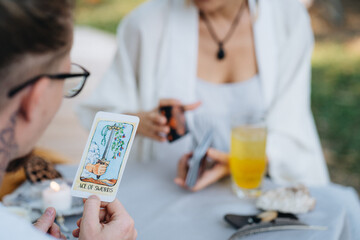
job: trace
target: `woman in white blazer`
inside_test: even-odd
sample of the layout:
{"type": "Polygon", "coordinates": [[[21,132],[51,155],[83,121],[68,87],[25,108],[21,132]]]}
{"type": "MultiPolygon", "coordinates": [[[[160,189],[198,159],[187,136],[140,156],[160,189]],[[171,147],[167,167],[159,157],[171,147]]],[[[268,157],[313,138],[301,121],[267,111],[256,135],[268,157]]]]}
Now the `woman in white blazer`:
{"type": "MultiPolygon", "coordinates": [[[[192,122],[197,112],[212,99],[205,95],[207,91],[214,92],[222,87],[229,89],[221,90],[225,96],[230,89],[238,89],[246,97],[244,101],[238,100],[239,106],[233,101],[231,109],[241,112],[246,110],[248,115],[254,109],[265,116],[268,129],[267,154],[269,161],[269,174],[276,183],[283,184],[299,182],[310,185],[326,185],[329,181],[328,173],[310,107],[311,56],[314,42],[307,11],[298,0],[241,0],[191,0],[152,0],[145,3],[124,18],[119,26],[117,35],[118,47],[113,63],[103,80],[93,94],[79,109],[79,115],[84,125],[89,127],[95,113],[99,110],[140,115],[141,121],[137,142],[136,159],[154,159],[153,152],[171,146],[165,145],[157,145],[156,140],[164,140],[160,137],[169,130],[164,125],[166,121],[157,112],[160,101],[178,102],[186,105],[202,101],[202,105],[187,117],[192,134],[196,135],[197,128],[192,122]]],[[[216,105],[215,109],[229,108],[229,106],[216,105]]],[[[212,182],[226,174],[223,170],[212,182]]],[[[183,154],[189,150],[184,147],[179,154],[183,154]]],[[[189,109],[196,109],[195,105],[189,105],[189,109]]]]}

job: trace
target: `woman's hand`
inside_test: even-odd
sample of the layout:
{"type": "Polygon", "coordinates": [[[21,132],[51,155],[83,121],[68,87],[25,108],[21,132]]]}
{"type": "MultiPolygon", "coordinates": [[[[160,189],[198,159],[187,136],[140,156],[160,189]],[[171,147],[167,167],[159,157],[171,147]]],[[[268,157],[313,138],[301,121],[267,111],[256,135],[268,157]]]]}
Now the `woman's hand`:
{"type": "Polygon", "coordinates": [[[83,217],[78,220],[77,223],[78,228],[73,231],[73,236],[82,240],[98,239],[107,240],[135,240],[137,236],[137,232],[134,227],[134,222],[122,205],[117,199],[110,203],[101,202],[97,196],[91,196],[85,201],[84,208],[83,217]]]}
{"type": "Polygon", "coordinates": [[[170,132],[170,128],[166,125],[167,121],[166,117],[162,116],[159,112],[157,107],[151,111],[147,112],[140,112],[136,114],[140,119],[140,123],[137,130],[140,135],[147,137],[160,142],[165,142],[166,140],[166,135],[170,132]]]}
{"type": "MultiPolygon", "coordinates": [[[[229,160],[228,154],[219,151],[212,148],[207,150],[207,157],[214,161],[213,167],[209,169],[205,169],[202,175],[198,179],[194,187],[189,190],[193,191],[198,191],[216,182],[222,178],[229,175],[230,171],[229,166],[229,160]]],[[[177,177],[173,180],[176,184],[182,187],[187,188],[185,181],[186,181],[186,176],[188,169],[188,161],[193,154],[186,154],[179,160],[178,166],[177,177]]]]}
{"type": "MultiPolygon", "coordinates": [[[[157,141],[163,142],[168,141],[166,137],[170,130],[166,117],[160,114],[159,108],[163,106],[180,106],[182,105],[180,101],[175,99],[161,99],[158,107],[157,107],[151,111],[147,112],[141,112],[134,114],[140,118],[140,123],[138,129],[138,133],[143,136],[150,138],[157,141]]],[[[200,101],[196,103],[183,106],[185,111],[194,110],[200,105],[200,101]]]]}

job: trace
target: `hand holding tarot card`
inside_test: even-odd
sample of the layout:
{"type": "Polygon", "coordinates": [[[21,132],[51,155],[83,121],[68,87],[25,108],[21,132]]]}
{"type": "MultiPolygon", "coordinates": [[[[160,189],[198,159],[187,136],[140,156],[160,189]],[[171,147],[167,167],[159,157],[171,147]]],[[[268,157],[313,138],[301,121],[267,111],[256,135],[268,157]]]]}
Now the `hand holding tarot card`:
{"type": "Polygon", "coordinates": [[[134,116],[125,115],[102,112],[98,112],[95,117],[86,146],[83,153],[72,187],[72,195],[76,197],[81,197],[86,198],[92,195],[96,195],[100,197],[101,201],[111,202],[115,199],[118,189],[125,167],[135,135],[139,122],[139,118],[134,116]]]}

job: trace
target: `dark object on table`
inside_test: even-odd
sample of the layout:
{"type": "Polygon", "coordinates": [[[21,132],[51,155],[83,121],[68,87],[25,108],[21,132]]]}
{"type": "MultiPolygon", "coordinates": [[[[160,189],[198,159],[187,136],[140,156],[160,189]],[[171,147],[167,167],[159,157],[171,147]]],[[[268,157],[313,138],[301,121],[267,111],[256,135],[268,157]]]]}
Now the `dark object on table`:
{"type": "Polygon", "coordinates": [[[40,157],[36,155],[30,155],[25,163],[24,167],[27,180],[28,180],[33,183],[40,182],[43,180],[53,179],[60,178],[62,177],[60,173],[56,170],[53,164],[40,157]]]}
{"type": "Polygon", "coordinates": [[[11,193],[20,186],[23,182],[27,180],[27,177],[25,171],[25,165],[28,160],[32,157],[32,155],[40,157],[53,164],[65,164],[70,161],[65,157],[56,152],[47,149],[35,148],[31,153],[23,157],[11,161],[6,170],[6,174],[4,176],[2,184],[0,186],[0,200],[2,200],[3,196],[7,195],[11,193]]]}
{"type": "Polygon", "coordinates": [[[33,153],[30,153],[24,156],[13,160],[9,162],[8,167],[7,165],[6,172],[9,173],[13,173],[17,171],[22,168],[29,159],[32,154],[33,153]]]}
{"type": "Polygon", "coordinates": [[[184,111],[185,113],[185,111],[183,106],[162,106],[164,107],[160,107],[160,111],[161,115],[165,116],[167,120],[167,124],[170,128],[170,132],[167,136],[167,140],[170,142],[176,141],[177,140],[188,133],[188,129],[186,123],[184,111]]]}
{"type": "Polygon", "coordinates": [[[287,213],[283,213],[275,211],[267,211],[256,215],[242,215],[228,214],[224,216],[225,221],[235,228],[238,229],[250,224],[264,222],[269,222],[279,218],[283,219],[287,219],[298,220],[297,216],[293,214],[287,213]]]}
{"type": "Polygon", "coordinates": [[[229,239],[229,240],[233,240],[242,238],[251,235],[260,233],[276,231],[293,230],[326,230],[327,228],[328,227],[320,226],[311,226],[297,220],[285,218],[278,218],[269,222],[265,222],[255,223],[247,225],[244,226],[235,232],[229,239]]]}

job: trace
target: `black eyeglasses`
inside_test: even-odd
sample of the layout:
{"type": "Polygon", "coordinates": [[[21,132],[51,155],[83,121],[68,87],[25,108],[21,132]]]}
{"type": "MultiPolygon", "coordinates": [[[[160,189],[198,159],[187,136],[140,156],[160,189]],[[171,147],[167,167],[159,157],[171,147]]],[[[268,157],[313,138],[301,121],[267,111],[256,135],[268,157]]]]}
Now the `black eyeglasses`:
{"type": "Polygon", "coordinates": [[[8,93],[9,99],[25,88],[33,84],[40,79],[44,77],[49,78],[53,80],[65,80],[64,89],[64,97],[69,98],[74,97],[80,93],[84,86],[88,77],[90,76],[90,72],[89,72],[84,68],[78,64],[72,63],[71,66],[71,72],[62,74],[43,74],[35,77],[29,80],[18,86],[11,89],[8,93]]]}

